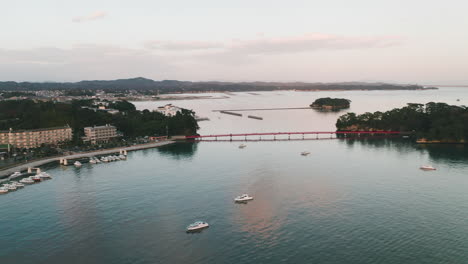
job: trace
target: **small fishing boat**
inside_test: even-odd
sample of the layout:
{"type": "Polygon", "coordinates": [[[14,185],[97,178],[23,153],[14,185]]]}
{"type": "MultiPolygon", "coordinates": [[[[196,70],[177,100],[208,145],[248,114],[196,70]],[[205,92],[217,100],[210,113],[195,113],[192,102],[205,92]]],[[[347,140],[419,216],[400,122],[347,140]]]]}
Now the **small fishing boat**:
{"type": "Polygon", "coordinates": [[[310,154],[310,152],[306,151],[302,152],[301,153],[302,156],[306,156],[310,154]]]}
{"type": "Polygon", "coordinates": [[[89,163],[94,164],[96,164],[97,163],[95,159],[91,158],[89,159],[89,163]]]}
{"type": "Polygon", "coordinates": [[[239,196],[238,196],[233,200],[236,202],[244,202],[249,201],[255,199],[247,194],[243,194],[239,196]]]}
{"type": "Polygon", "coordinates": [[[125,160],[126,158],[126,156],[121,154],[122,155],[117,156],[122,160],[125,160]]]}
{"type": "Polygon", "coordinates": [[[33,184],[34,182],[33,180],[28,177],[29,178],[24,178],[20,180],[20,183],[27,184],[33,184]]]}
{"type": "Polygon", "coordinates": [[[436,168],[433,168],[435,167],[428,165],[424,165],[426,166],[421,166],[420,169],[422,170],[429,171],[436,170],[436,168]]]}
{"type": "Polygon", "coordinates": [[[242,149],[246,147],[246,145],[244,144],[242,144],[238,146],[240,147],[238,148],[242,149]]]}
{"type": "Polygon", "coordinates": [[[78,161],[75,161],[74,164],[75,167],[81,167],[82,165],[82,163],[78,161]]]}
{"type": "Polygon", "coordinates": [[[8,193],[8,188],[2,187],[0,187],[0,194],[4,194],[8,193]]]}
{"type": "Polygon", "coordinates": [[[205,222],[201,221],[196,221],[198,222],[193,223],[188,226],[187,227],[187,232],[192,232],[201,230],[209,227],[209,224],[205,222]]]}
{"type": "Polygon", "coordinates": [[[101,157],[101,161],[104,162],[109,162],[108,158],[106,157],[101,157]]]}

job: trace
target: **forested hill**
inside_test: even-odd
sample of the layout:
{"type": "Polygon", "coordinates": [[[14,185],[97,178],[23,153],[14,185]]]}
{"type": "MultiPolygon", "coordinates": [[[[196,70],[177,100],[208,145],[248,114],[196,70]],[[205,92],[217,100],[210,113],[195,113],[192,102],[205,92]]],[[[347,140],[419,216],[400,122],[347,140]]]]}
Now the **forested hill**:
{"type": "Polygon", "coordinates": [[[135,109],[134,105],[125,101],[112,105],[112,106],[122,111],[117,114],[111,114],[100,111],[95,111],[82,107],[88,104],[89,100],[75,100],[68,103],[62,103],[46,102],[27,100],[12,100],[8,101],[0,101],[0,130],[7,130],[12,127],[15,130],[44,128],[69,125],[74,130],[74,139],[77,143],[83,135],[83,128],[89,126],[110,124],[115,125],[120,132],[127,138],[132,138],[146,136],[163,136],[167,134],[172,135],[192,135],[196,133],[198,127],[194,112],[184,109],[173,117],[169,117],[157,112],[153,112],[148,110],[139,111],[135,109]]]}
{"type": "Polygon", "coordinates": [[[451,142],[467,142],[468,138],[468,108],[464,106],[458,106],[431,102],[426,104],[409,104],[405,107],[399,108],[384,112],[365,113],[360,115],[353,113],[348,113],[339,117],[336,124],[337,130],[342,131],[383,131],[381,130],[391,131],[414,132],[418,138],[432,141],[451,142]]]}
{"type": "Polygon", "coordinates": [[[101,80],[73,82],[0,82],[0,90],[31,90],[61,90],[72,89],[121,91],[126,90],[156,90],[162,93],[193,92],[224,91],[260,91],[283,90],[409,90],[426,89],[422,86],[416,85],[402,85],[379,83],[366,83],[356,82],[334,83],[311,83],[295,82],[291,83],[269,82],[196,82],[170,80],[156,81],[149,79],[139,77],[140,78],[112,80],[107,81],[101,80]]]}

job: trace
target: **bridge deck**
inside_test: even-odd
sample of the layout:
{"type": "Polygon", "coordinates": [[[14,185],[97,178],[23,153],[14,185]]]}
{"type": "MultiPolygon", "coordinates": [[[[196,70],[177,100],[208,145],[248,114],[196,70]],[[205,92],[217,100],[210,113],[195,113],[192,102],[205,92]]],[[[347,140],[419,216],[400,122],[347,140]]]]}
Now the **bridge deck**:
{"type": "Polygon", "coordinates": [[[291,135],[308,135],[312,134],[316,135],[325,134],[361,134],[392,135],[405,134],[409,134],[408,132],[392,131],[311,131],[306,132],[274,132],[252,133],[244,133],[228,134],[206,135],[200,135],[186,136],[186,139],[208,138],[227,137],[236,137],[259,136],[269,136],[286,135],[290,136],[291,135]]]}

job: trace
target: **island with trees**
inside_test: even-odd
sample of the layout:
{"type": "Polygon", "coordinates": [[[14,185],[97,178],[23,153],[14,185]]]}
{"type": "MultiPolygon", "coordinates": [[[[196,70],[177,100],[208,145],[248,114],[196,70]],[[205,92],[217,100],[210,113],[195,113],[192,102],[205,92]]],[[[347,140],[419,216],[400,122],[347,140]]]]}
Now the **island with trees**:
{"type": "Polygon", "coordinates": [[[468,108],[464,106],[449,105],[445,103],[439,103],[432,102],[425,104],[408,103],[406,107],[398,108],[384,112],[365,113],[360,115],[353,113],[348,113],[339,117],[336,123],[336,127],[338,131],[390,131],[411,132],[415,134],[418,143],[466,143],[468,138],[468,108]]]}
{"type": "Polygon", "coordinates": [[[311,108],[325,110],[330,110],[334,111],[344,109],[346,109],[350,107],[350,100],[341,98],[333,98],[328,97],[324,98],[320,98],[315,100],[310,106],[311,108]]]}

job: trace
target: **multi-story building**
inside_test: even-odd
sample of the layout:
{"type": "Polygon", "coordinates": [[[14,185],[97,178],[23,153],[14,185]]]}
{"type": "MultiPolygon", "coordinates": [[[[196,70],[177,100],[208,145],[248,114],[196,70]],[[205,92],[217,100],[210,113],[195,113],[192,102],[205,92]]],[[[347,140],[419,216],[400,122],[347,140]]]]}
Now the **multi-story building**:
{"type": "Polygon", "coordinates": [[[70,141],[72,138],[72,129],[68,126],[63,127],[58,127],[38,129],[24,130],[15,130],[11,129],[8,131],[0,131],[0,145],[8,145],[17,148],[25,148],[27,149],[40,147],[42,144],[51,145],[55,145],[62,142],[70,141]]]}
{"type": "Polygon", "coordinates": [[[83,141],[85,142],[89,142],[92,144],[94,144],[102,142],[107,142],[112,139],[118,137],[117,131],[115,126],[110,125],[106,124],[108,125],[101,126],[85,127],[84,130],[85,136],[83,137],[83,141]]]}

